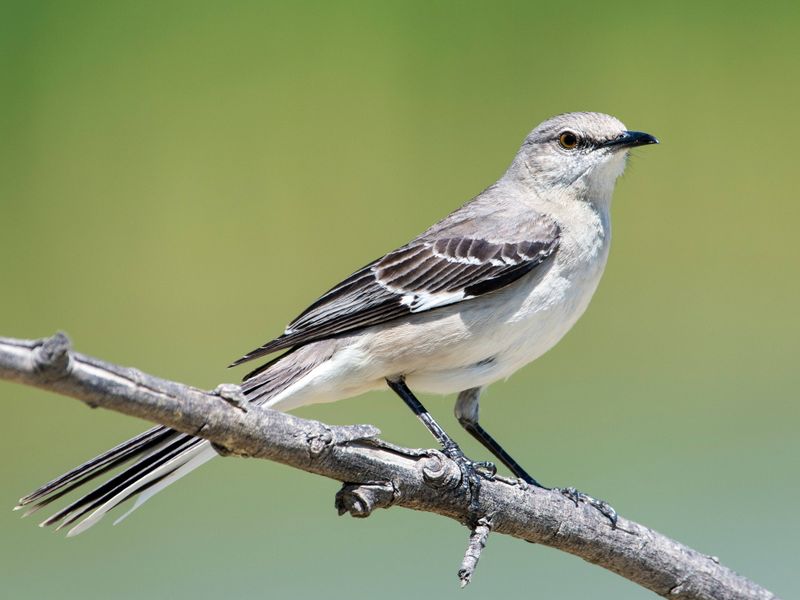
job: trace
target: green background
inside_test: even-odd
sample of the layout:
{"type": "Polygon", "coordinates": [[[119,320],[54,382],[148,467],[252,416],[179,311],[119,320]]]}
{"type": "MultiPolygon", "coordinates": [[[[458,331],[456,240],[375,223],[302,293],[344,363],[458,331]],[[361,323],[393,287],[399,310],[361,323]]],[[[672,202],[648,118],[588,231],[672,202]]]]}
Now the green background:
{"type": "MultiPolygon", "coordinates": [[[[483,422],[542,482],[575,486],[610,501],[620,512],[711,555],[785,597],[800,596],[797,574],[800,442],[798,438],[798,174],[800,26],[797,3],[506,3],[26,2],[0,3],[0,335],[33,338],[64,329],[83,352],[207,388],[242,375],[224,368],[229,361],[273,336],[317,295],[359,266],[404,242],[498,178],[531,127],[556,112],[602,110],[661,138],[661,146],[637,150],[614,198],[614,246],[606,275],[587,314],[556,349],[485,395],[483,422]]],[[[107,522],[70,541],[8,510],[0,512],[0,592],[4,597],[123,598],[437,597],[646,598],[652,595],[618,576],[553,550],[493,535],[471,587],[460,593],[455,576],[468,535],[456,522],[395,508],[364,520],[335,517],[336,483],[266,462],[227,459],[215,461],[167,491],[117,528],[107,522]]],[[[4,383],[0,385],[0,505],[10,509],[20,495],[146,426],[110,412],[88,410],[76,401],[4,383]]],[[[394,395],[380,393],[329,406],[303,408],[299,414],[335,423],[371,422],[397,444],[431,446],[427,433],[394,395]]],[[[451,399],[426,398],[434,414],[455,433],[451,399]]],[[[485,454],[458,432],[469,455],[485,454]]]]}

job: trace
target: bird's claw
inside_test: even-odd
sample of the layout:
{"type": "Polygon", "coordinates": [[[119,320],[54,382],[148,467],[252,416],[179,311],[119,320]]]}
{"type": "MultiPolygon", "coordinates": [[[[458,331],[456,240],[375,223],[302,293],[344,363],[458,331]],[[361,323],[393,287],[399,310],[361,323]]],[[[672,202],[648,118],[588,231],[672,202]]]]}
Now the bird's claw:
{"type": "Polygon", "coordinates": [[[497,471],[496,466],[493,462],[484,461],[476,462],[469,459],[463,452],[457,444],[453,443],[452,445],[448,445],[443,448],[443,453],[458,465],[462,475],[462,481],[466,483],[468,487],[470,496],[470,511],[476,511],[478,507],[478,500],[481,484],[481,479],[493,480],[497,471]]]}
{"type": "Polygon", "coordinates": [[[616,529],[618,519],[618,515],[615,509],[605,501],[597,499],[580,491],[573,487],[568,487],[564,488],[554,488],[554,490],[559,492],[574,503],[576,507],[582,502],[591,506],[597,510],[609,520],[611,525],[612,529],[616,529]]]}
{"type": "Polygon", "coordinates": [[[486,461],[472,462],[470,461],[475,471],[483,478],[487,480],[493,480],[497,472],[497,468],[494,463],[490,461],[486,461]]]}

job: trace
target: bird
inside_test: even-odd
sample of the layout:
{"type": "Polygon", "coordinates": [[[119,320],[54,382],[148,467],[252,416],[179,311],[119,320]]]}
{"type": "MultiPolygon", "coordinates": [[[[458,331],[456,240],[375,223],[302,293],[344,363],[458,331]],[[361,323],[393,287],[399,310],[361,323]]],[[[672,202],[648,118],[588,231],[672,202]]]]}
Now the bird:
{"type": "MultiPolygon", "coordinates": [[[[542,487],[479,423],[480,394],[489,384],[506,378],[553,347],[572,327],[587,308],[603,274],[611,242],[610,210],[613,190],[632,148],[659,143],[652,134],[627,129],[616,117],[596,112],[571,112],[545,120],[527,135],[509,167],[495,183],[404,245],[365,265],[321,296],[288,325],[283,333],[233,362],[231,366],[283,352],[245,375],[240,388],[248,404],[285,411],[312,404],[336,401],[379,389],[392,389],[434,435],[445,455],[456,462],[475,494],[479,493],[480,478],[491,478],[497,470],[492,462],[472,462],[425,408],[415,393],[456,394],[455,414],[460,424],[520,480],[542,487]]],[[[77,535],[99,522],[108,511],[137,495],[132,507],[118,522],[166,487],[219,454],[209,441],[158,425],[71,470],[22,498],[16,508],[32,513],[115,468],[128,466],[43,521],[40,525],[72,526],[67,536],[77,535]]],[[[616,513],[606,503],[571,488],[552,488],[595,506],[615,523],[616,513]]]]}

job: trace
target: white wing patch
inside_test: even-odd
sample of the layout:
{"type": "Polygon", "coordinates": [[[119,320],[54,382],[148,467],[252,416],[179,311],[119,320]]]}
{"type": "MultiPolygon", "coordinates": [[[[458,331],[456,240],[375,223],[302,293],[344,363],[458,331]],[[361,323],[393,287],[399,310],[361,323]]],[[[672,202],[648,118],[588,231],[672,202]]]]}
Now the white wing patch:
{"type": "Polygon", "coordinates": [[[401,304],[409,307],[410,312],[415,313],[422,312],[457,302],[465,299],[465,294],[463,290],[458,292],[444,293],[428,293],[424,292],[404,294],[401,299],[401,304]]]}

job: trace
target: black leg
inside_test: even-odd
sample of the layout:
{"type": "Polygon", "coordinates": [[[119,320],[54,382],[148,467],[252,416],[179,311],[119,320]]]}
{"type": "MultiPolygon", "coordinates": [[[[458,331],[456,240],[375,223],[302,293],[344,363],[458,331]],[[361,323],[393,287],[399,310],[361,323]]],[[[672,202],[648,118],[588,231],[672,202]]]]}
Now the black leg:
{"type": "Polygon", "coordinates": [[[483,427],[476,423],[462,423],[463,427],[498,459],[517,477],[530,484],[538,487],[545,488],[541,484],[526,472],[500,445],[483,427]]]}
{"type": "Polygon", "coordinates": [[[413,394],[406,384],[404,378],[392,379],[387,379],[387,383],[392,390],[399,395],[442,446],[444,454],[457,463],[461,469],[464,480],[469,486],[471,497],[470,503],[473,508],[477,506],[477,498],[479,493],[481,476],[488,478],[493,477],[496,470],[492,463],[484,462],[474,462],[468,459],[458,445],[442,428],[413,394]]]}
{"type": "Polygon", "coordinates": [[[517,477],[532,485],[546,489],[523,469],[505,450],[479,423],[479,399],[482,388],[472,388],[461,392],[458,396],[455,407],[455,415],[462,427],[476,439],[498,459],[517,477]]]}
{"type": "Polygon", "coordinates": [[[387,380],[389,387],[402,398],[407,405],[421,421],[446,451],[452,448],[458,449],[458,446],[434,419],[421,403],[413,394],[407,386],[403,377],[396,380],[387,380]]]}
{"type": "Polygon", "coordinates": [[[524,470],[486,430],[479,423],[479,398],[482,388],[471,388],[460,393],[456,402],[455,413],[462,427],[474,437],[510,470],[513,474],[527,483],[544,489],[558,491],[574,502],[576,506],[581,502],[587,503],[596,509],[609,519],[613,529],[617,525],[617,513],[609,504],[604,501],[596,499],[572,487],[564,488],[548,488],[537,481],[524,470]]]}

